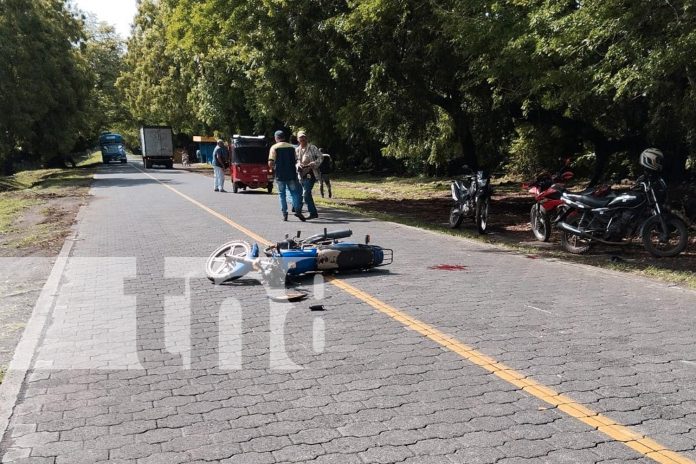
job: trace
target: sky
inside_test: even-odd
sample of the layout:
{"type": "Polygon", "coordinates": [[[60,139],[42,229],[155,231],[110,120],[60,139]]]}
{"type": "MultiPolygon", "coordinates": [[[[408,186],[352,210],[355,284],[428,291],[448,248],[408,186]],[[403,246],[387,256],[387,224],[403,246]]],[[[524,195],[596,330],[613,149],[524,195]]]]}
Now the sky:
{"type": "Polygon", "coordinates": [[[73,0],[74,4],[83,11],[93,13],[99,21],[103,21],[113,25],[118,33],[125,39],[130,35],[130,25],[136,13],[136,0],[73,0]]]}

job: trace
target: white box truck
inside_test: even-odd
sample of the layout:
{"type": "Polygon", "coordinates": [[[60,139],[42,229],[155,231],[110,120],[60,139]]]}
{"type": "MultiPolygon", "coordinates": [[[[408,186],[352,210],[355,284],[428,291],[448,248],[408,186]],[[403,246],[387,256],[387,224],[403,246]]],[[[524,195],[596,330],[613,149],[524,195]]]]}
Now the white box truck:
{"type": "Polygon", "coordinates": [[[171,127],[165,126],[143,126],[140,130],[141,148],[144,166],[149,169],[154,165],[163,165],[170,169],[173,167],[174,156],[173,143],[173,137],[171,127]]]}

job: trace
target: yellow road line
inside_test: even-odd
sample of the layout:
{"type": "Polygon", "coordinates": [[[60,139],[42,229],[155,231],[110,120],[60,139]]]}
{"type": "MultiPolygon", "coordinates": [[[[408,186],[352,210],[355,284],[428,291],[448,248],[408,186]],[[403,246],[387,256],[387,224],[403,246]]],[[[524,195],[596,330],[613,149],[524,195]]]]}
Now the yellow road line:
{"type": "Polygon", "coordinates": [[[271,245],[272,243],[248,229],[233,221],[220,213],[217,212],[185,194],[170,186],[160,181],[160,180],[139,168],[131,164],[130,165],[143,174],[159,183],[166,188],[190,202],[212,215],[260,243],[266,245],[271,245]]]}
{"type": "MultiPolygon", "coordinates": [[[[695,462],[675,452],[669,450],[657,442],[622,425],[539,383],[486,355],[431,326],[391,306],[336,277],[327,276],[327,281],[384,314],[440,345],[516,387],[617,441],[622,443],[639,453],[659,463],[666,464],[696,464],[695,462]]],[[[133,167],[178,195],[257,241],[266,245],[273,244],[265,239],[163,182],[138,168],[133,167]]]]}
{"type": "Polygon", "coordinates": [[[615,440],[660,463],[693,463],[693,461],[667,449],[653,440],[611,420],[604,416],[583,406],[568,397],[542,385],[505,365],[429,325],[422,322],[339,279],[330,276],[326,279],[334,285],[386,315],[444,347],[452,351],[503,380],[575,418],[615,440]]]}

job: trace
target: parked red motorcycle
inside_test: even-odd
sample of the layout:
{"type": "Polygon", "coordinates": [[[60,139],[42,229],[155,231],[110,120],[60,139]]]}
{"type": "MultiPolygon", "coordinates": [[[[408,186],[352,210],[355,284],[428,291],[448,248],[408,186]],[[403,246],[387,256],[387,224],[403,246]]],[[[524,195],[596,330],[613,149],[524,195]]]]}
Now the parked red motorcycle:
{"type": "MultiPolygon", "coordinates": [[[[545,173],[537,177],[533,182],[525,183],[521,186],[534,196],[535,202],[530,211],[530,221],[532,232],[537,240],[544,242],[549,240],[552,230],[552,224],[562,213],[567,208],[561,199],[562,193],[566,191],[565,183],[573,178],[574,174],[569,168],[570,161],[568,158],[556,174],[545,173]]],[[[608,186],[603,185],[596,187],[591,187],[582,191],[581,194],[599,197],[607,195],[610,190],[608,186]]]]}

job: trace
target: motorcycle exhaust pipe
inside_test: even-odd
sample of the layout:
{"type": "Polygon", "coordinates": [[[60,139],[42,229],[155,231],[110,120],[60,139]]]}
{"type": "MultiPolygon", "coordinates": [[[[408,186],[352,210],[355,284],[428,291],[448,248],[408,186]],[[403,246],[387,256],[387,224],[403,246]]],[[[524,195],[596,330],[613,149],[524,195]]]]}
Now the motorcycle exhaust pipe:
{"type": "Polygon", "coordinates": [[[585,233],[578,229],[566,223],[561,221],[556,224],[556,227],[564,231],[580,236],[586,235],[585,233]]]}
{"type": "Polygon", "coordinates": [[[590,234],[584,232],[579,229],[561,221],[556,224],[556,227],[562,230],[570,233],[579,237],[591,240],[598,240],[590,234]]]}
{"type": "Polygon", "coordinates": [[[557,228],[578,236],[582,238],[609,245],[627,245],[631,243],[623,241],[619,242],[614,242],[608,241],[595,237],[572,226],[564,222],[558,222],[556,225],[557,228]]]}

